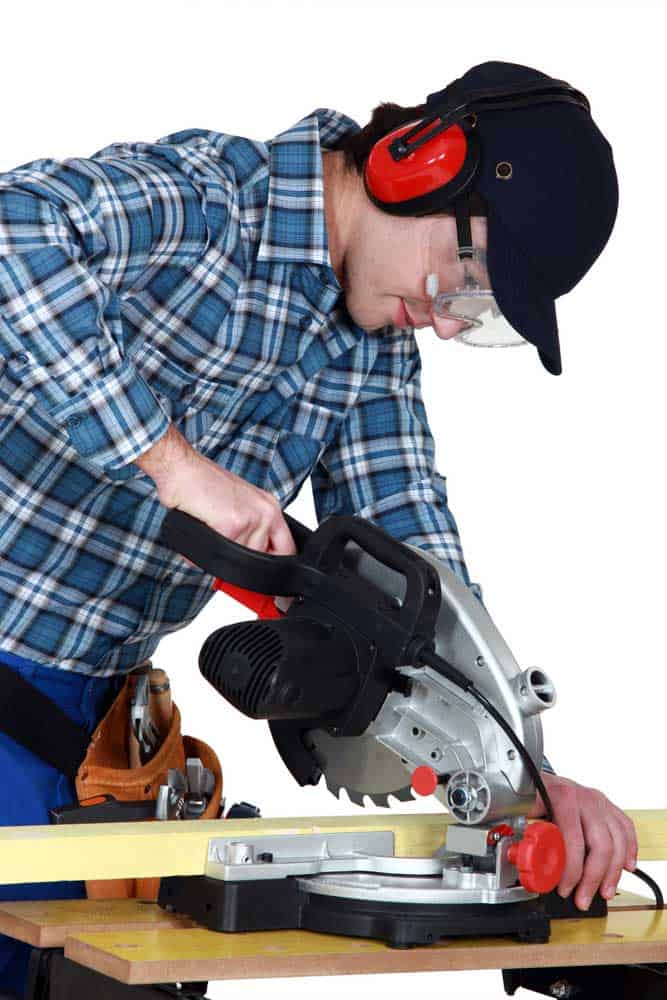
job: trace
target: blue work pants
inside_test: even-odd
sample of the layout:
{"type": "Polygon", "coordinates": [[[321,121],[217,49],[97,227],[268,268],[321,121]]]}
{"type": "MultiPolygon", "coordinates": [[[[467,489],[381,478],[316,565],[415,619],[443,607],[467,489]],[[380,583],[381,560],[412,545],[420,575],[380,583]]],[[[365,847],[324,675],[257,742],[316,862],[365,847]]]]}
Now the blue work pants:
{"type": "MultiPolygon", "coordinates": [[[[48,809],[77,801],[73,785],[67,777],[0,731],[0,827],[49,823],[48,809]]],[[[0,650],[0,661],[15,670],[58,705],[75,722],[91,733],[106,712],[121,684],[121,678],[96,678],[40,665],[0,650]]],[[[4,935],[0,935],[0,994],[23,998],[31,947],[4,935]]],[[[81,882],[52,882],[39,884],[0,885],[0,901],[36,899],[69,899],[85,897],[85,884],[81,882]]],[[[34,850],[48,850],[45,845],[34,850]]]]}

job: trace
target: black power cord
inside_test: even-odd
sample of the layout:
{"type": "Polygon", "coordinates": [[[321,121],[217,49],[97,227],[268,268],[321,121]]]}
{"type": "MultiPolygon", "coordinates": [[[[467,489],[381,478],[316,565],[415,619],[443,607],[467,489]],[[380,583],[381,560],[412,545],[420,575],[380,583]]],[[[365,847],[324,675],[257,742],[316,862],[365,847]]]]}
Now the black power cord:
{"type": "Polygon", "coordinates": [[[661,911],[664,907],[664,901],[662,892],[656,881],[651,878],[647,873],[642,870],[635,868],[632,874],[634,875],[644,882],[653,892],[655,899],[655,908],[661,911]]]}
{"type": "Polygon", "coordinates": [[[526,748],[507,721],[489,700],[475,687],[474,683],[459,670],[448,663],[432,649],[424,648],[419,653],[419,663],[433,667],[436,671],[473,696],[484,708],[503,730],[519,753],[544,803],[546,818],[549,822],[554,822],[554,811],[548,792],[538,769],[526,748]]]}
{"type": "MultiPolygon", "coordinates": [[[[498,724],[518,751],[544,803],[547,822],[554,822],[554,810],[546,787],[538,769],[529,753],[508,722],[489,700],[475,687],[474,683],[459,670],[448,663],[431,648],[422,648],[418,655],[418,663],[430,666],[443,676],[475,698],[498,724]]],[[[648,874],[636,867],[632,873],[645,883],[652,891],[655,897],[655,909],[663,909],[664,905],[663,895],[659,886],[648,874]]]]}

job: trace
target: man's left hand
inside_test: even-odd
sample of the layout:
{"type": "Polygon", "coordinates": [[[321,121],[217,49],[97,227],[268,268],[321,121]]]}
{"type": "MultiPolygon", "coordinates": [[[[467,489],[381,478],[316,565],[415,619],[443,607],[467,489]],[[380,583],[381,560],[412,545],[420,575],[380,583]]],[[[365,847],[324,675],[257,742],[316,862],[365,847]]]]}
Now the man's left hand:
{"type": "MultiPolygon", "coordinates": [[[[634,823],[600,791],[583,786],[567,778],[542,772],[542,776],[553,805],[554,821],[562,832],[566,847],[566,866],[557,892],[563,897],[569,896],[576,887],[575,903],[580,910],[587,910],[597,889],[606,900],[613,898],[623,869],[633,872],[637,862],[638,846],[634,823]]],[[[531,818],[544,815],[544,807],[540,795],[531,814],[531,818]]]]}

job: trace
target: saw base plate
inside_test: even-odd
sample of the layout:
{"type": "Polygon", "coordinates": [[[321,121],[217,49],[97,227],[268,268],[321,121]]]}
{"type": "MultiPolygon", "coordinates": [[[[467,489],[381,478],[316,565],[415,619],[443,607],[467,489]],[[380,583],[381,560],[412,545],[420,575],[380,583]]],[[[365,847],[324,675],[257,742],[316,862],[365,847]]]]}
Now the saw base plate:
{"type": "Polygon", "coordinates": [[[392,947],[401,948],[433,944],[442,938],[510,935],[529,943],[543,943],[549,940],[551,923],[539,898],[499,904],[407,904],[392,902],[354,900],[309,892],[304,886],[305,879],[285,878],[257,881],[247,880],[234,882],[202,876],[179,876],[162,880],[159,899],[160,905],[191,917],[209,929],[228,932],[297,929],[382,940],[392,947]]]}

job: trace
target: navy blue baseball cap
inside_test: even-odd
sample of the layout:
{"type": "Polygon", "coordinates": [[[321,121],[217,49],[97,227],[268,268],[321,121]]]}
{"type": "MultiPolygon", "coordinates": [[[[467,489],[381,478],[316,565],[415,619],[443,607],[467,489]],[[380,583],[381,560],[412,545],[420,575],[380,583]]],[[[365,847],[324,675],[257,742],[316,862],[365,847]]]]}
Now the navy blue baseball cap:
{"type": "MultiPolygon", "coordinates": [[[[571,103],[555,102],[510,109],[496,108],[479,112],[475,126],[481,149],[479,168],[468,190],[477,191],[486,201],[488,220],[487,264],[492,288],[500,310],[515,330],[536,347],[544,367],[554,375],[562,372],[555,300],[573,288],[594,263],[609,239],[617,213],[618,188],[611,147],[585,108],[571,103]]],[[[428,105],[438,104],[453,89],[461,94],[552,79],[533,68],[503,62],[486,62],[469,70],[445,90],[428,96],[428,105]]]]}

